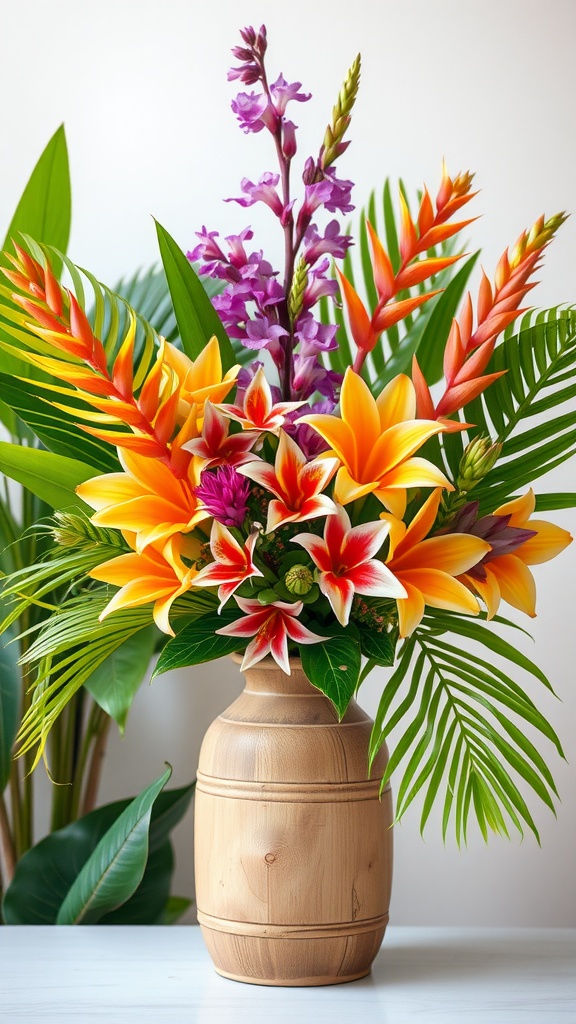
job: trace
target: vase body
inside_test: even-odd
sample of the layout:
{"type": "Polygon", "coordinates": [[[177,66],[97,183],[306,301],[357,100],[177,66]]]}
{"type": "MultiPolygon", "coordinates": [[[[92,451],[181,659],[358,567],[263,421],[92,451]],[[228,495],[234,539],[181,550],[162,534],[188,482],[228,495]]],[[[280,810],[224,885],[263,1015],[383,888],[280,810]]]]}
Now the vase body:
{"type": "Polygon", "coordinates": [[[368,743],[373,721],[352,701],[341,723],[330,701],[307,680],[298,661],[291,662],[291,675],[284,674],[270,657],[246,671],[246,690],[208,729],[201,749],[195,801],[195,866],[198,919],[217,972],[235,980],[266,985],[322,985],[348,981],[367,975],[383,938],[388,918],[392,870],[392,803],[389,788],[379,797],[380,782],[386,763],[386,751],[381,750],[368,779],[368,743]]]}

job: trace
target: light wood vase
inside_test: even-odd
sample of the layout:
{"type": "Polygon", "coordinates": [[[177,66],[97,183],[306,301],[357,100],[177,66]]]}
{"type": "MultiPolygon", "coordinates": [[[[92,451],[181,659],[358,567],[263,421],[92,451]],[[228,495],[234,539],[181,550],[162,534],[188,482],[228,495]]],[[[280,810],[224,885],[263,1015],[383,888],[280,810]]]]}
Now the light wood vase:
{"type": "Polygon", "coordinates": [[[298,660],[291,661],[291,675],[284,674],[270,657],[246,672],[246,687],[241,695],[208,729],[201,749],[195,803],[195,865],[198,920],[218,974],[253,984],[294,986],[336,984],[366,976],[380,945],[387,925],[392,871],[392,803],[389,788],[379,800],[379,784],[386,762],[386,751],[380,752],[371,781],[367,778],[367,751],[372,722],[353,700],[340,723],[330,701],[306,679],[298,660]]]}

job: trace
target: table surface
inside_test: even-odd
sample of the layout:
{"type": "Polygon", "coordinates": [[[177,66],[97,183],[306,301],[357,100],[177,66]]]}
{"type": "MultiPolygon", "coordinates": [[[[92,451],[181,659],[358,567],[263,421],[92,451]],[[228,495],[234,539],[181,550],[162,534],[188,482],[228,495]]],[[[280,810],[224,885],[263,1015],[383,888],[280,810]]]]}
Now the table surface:
{"type": "Polygon", "coordinates": [[[0,1019],[3,1024],[58,1024],[89,1022],[156,1024],[275,1024],[350,1023],[352,1013],[385,1024],[576,1024],[576,929],[494,929],[390,927],[370,977],[346,984],[319,988],[272,988],[241,984],[219,977],[212,967],[198,927],[4,927],[0,928],[0,1019]]]}

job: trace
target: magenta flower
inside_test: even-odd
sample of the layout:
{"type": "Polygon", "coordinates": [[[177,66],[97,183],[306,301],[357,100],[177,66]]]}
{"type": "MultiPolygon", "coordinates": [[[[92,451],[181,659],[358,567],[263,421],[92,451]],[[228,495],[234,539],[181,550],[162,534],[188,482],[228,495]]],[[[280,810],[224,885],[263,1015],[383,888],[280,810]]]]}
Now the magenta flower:
{"type": "Polygon", "coordinates": [[[251,85],[261,80],[263,76],[263,61],[267,46],[266,26],[262,25],[257,34],[252,26],[242,29],[240,33],[245,44],[243,47],[235,47],[231,50],[235,58],[241,61],[241,66],[228,70],[228,81],[240,79],[244,84],[251,85]]]}
{"type": "Polygon", "coordinates": [[[246,133],[257,133],[266,128],[273,133],[277,124],[277,114],[265,95],[266,94],[249,93],[239,93],[230,105],[236,115],[242,130],[246,133]]]}
{"type": "Polygon", "coordinates": [[[338,221],[334,219],[325,228],[324,236],[320,235],[315,224],[310,224],[304,236],[304,255],[309,265],[313,264],[323,255],[328,255],[338,259],[343,259],[349,246],[352,242],[351,236],[339,234],[340,228],[338,221]]]}
{"type": "Polygon", "coordinates": [[[243,197],[235,197],[225,200],[236,202],[243,207],[249,207],[260,201],[266,204],[280,219],[284,213],[284,207],[276,189],[281,176],[265,171],[256,185],[247,178],[243,178],[241,182],[242,191],[247,195],[243,197]]]}
{"type": "Polygon", "coordinates": [[[211,516],[223,525],[241,527],[246,517],[249,492],[249,481],[239,475],[232,465],[224,465],[213,470],[207,470],[202,473],[200,484],[195,488],[195,493],[211,516]]]}
{"type": "Polygon", "coordinates": [[[301,86],[301,82],[292,83],[288,83],[281,73],[277,80],[270,87],[270,92],[273,98],[275,109],[280,116],[284,115],[288,103],[292,101],[305,102],[311,98],[311,93],[307,93],[299,92],[301,86]]]}
{"type": "Polygon", "coordinates": [[[255,637],[247,646],[240,671],[245,671],[270,653],[285,674],[291,674],[288,653],[288,638],[299,644],[309,644],[325,641],[326,637],[319,636],[296,620],[303,608],[303,602],[288,603],[279,601],[264,607],[256,600],[250,600],[236,596],[235,600],[245,615],[232,623],[215,631],[219,634],[242,637],[255,637]]]}

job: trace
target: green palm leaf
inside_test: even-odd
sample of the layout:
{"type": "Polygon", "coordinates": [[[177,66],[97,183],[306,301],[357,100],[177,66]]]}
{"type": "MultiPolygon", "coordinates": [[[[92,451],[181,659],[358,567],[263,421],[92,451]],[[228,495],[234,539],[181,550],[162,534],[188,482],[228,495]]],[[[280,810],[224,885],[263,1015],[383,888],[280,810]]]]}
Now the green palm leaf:
{"type": "Polygon", "coordinates": [[[483,624],[452,613],[428,614],[420,628],[405,645],[398,666],[384,691],[376,717],[371,743],[372,759],[394,728],[403,728],[389,761],[381,786],[403,765],[397,796],[397,820],[401,818],[420,790],[424,793],[421,816],[422,831],[437,800],[443,804],[443,834],[453,818],[458,842],[466,841],[470,812],[474,812],[484,839],[490,830],[507,836],[510,823],[522,833],[526,824],[538,838],[537,827],[522,791],[528,788],[553,811],[556,786],[545,759],[526,733],[526,725],[553,744],[563,757],[558,737],[524,689],[502,670],[479,654],[478,643],[506,659],[549,688],[546,677],[532,662],[483,624]],[[457,647],[445,641],[444,632],[456,633],[471,643],[457,647]]]}
{"type": "MultiPolygon", "coordinates": [[[[529,487],[536,480],[564,462],[576,452],[576,413],[573,400],[576,395],[576,309],[555,309],[524,315],[516,335],[509,331],[495,351],[486,372],[507,371],[463,410],[463,419],[476,425],[467,435],[485,434],[503,445],[501,454],[495,466],[474,491],[474,497],[479,500],[481,513],[492,511],[512,495],[529,487]]],[[[455,473],[466,442],[461,433],[444,436],[443,449],[449,473],[455,473]]],[[[575,495],[550,494],[542,497],[538,507],[550,510],[574,505],[575,495]]]]}

